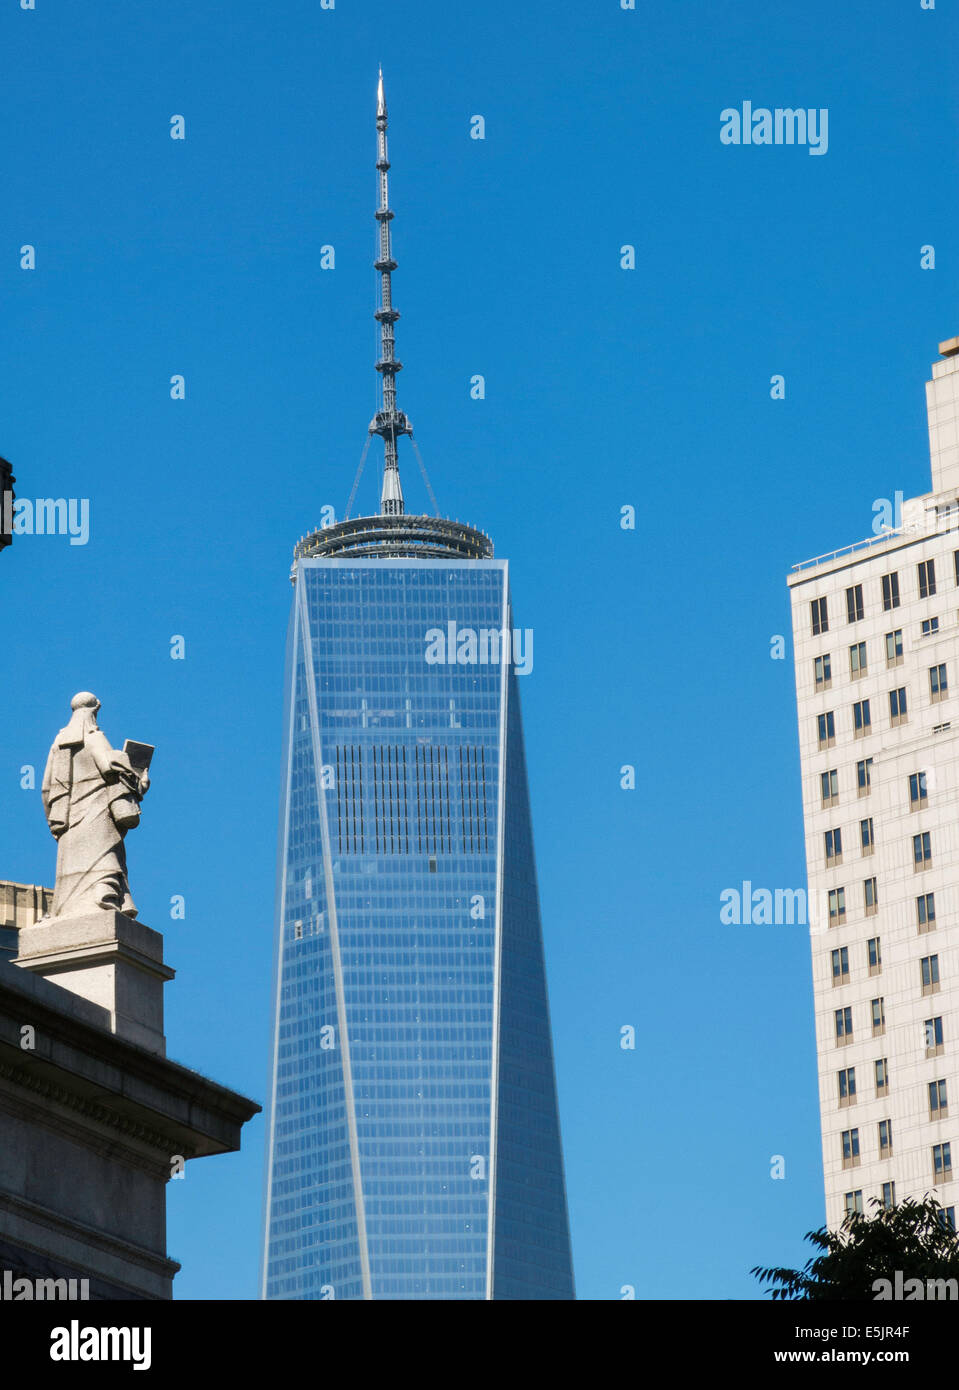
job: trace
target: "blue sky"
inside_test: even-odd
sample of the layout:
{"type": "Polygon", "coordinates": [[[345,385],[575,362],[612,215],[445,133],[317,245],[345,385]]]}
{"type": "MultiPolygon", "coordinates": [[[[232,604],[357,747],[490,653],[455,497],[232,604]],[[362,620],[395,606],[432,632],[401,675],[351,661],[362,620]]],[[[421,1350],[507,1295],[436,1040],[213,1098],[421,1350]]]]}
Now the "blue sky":
{"type": "MultiPolygon", "coordinates": [[[[382,60],[390,110],[400,389],[443,512],[488,530],[510,564],[517,623],[535,629],[535,667],[522,689],[579,1297],[754,1298],[749,1267],[805,1259],[802,1233],[823,1219],[809,948],[803,928],[721,925],[720,892],[745,880],[771,888],[805,884],[791,659],[770,660],[770,636],[789,631],[785,576],[790,564],[868,535],[874,498],[929,488],[923,385],[940,340],[958,333],[956,9],[904,0],[618,6],[618,0],[487,0],[475,6],[371,0],[203,3],[40,0],[26,13],[11,0],[0,11],[5,117],[0,235],[0,452],[14,462],[20,496],[89,498],[91,540],[23,536],[0,559],[3,641],[0,657],[0,877],[51,883],[55,856],[36,791],[20,790],[20,767],[42,761],[77,689],[96,691],[107,736],[155,742],[154,783],[129,850],[133,893],[179,974],[166,992],[169,1055],[263,1101],[267,1085],[282,681],[291,548],[330,503],[342,514],[375,403],[373,95],[382,60]],[[720,111],[742,104],[829,109],[829,151],[720,144],[720,111]],[[636,764],[637,790],[619,789],[622,764],[636,764]],[[186,897],[186,920],[169,920],[171,895],[186,897]],[[771,1155],[785,1155],[786,1179],[770,1180],[771,1155]],[[186,140],[169,139],[171,115],[185,117],[186,140]],[[320,246],[335,246],[335,270],[319,269],[320,246]],[[637,507],[636,530],[619,528],[622,506],[637,507]],[[22,245],[36,246],[36,270],[20,269],[22,245]],[[636,1051],[619,1048],[623,1025],[636,1027],[636,1051]],[[486,400],[469,398],[474,373],[486,377],[486,400]],[[473,115],[485,116],[486,140],[469,139],[473,115]],[[920,269],[921,246],[935,246],[936,269],[920,269]],[[185,376],[185,400],[170,400],[172,375],[185,376]],[[186,660],[170,660],[172,635],[185,638],[186,660]],[[636,269],[620,268],[622,245],[636,247],[636,269]],[[775,373],[785,376],[785,400],[769,398],[775,373]]],[[[260,1252],[263,1118],[247,1127],[242,1154],[194,1163],[167,1191],[178,1298],[254,1298],[260,1252]]],[[[408,510],[429,510],[414,458],[400,445],[408,510]]],[[[374,445],[357,504],[375,509],[379,456],[374,445]]]]}

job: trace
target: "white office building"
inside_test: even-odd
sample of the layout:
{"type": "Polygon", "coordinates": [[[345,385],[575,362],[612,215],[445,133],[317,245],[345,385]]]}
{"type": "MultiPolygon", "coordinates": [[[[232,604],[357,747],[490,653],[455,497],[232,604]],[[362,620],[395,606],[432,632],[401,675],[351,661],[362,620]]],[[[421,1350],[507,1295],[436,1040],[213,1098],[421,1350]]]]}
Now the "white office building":
{"type": "Polygon", "coordinates": [[[959,337],[943,343],[926,388],[933,490],[901,504],[889,530],[795,567],[790,577],[813,966],[827,1224],[835,1228],[849,1208],[870,1212],[874,1196],[888,1204],[929,1193],[954,1212],[959,1203],[959,585],[959,337]]]}

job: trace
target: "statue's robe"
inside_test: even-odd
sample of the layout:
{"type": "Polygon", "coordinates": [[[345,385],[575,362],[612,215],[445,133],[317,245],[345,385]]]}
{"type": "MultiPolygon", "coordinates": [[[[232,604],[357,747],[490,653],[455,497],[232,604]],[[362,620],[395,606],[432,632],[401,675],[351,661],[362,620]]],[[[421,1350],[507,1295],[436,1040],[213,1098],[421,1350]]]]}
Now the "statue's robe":
{"type": "Polygon", "coordinates": [[[114,752],[107,738],[92,722],[80,732],[71,725],[60,731],[49,753],[42,786],[42,798],[50,829],[58,840],[56,881],[51,917],[75,917],[96,910],[115,910],[135,919],[137,911],[130,895],[123,837],[114,820],[110,806],[125,790],[110,765],[114,752]]]}

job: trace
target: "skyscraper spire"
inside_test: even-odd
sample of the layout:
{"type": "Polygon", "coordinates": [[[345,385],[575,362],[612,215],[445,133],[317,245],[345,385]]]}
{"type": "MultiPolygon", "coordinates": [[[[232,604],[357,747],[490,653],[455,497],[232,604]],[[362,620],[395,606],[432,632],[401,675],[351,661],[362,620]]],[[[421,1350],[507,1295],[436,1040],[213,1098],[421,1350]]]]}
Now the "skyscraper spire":
{"type": "Polygon", "coordinates": [[[380,292],[375,317],[380,326],[380,354],[376,367],[382,378],[382,401],[370,425],[342,522],[324,525],[301,538],[295,549],[290,581],[295,584],[300,560],[341,557],[492,559],[494,547],[489,536],[469,526],[440,516],[426,470],[416,444],[412,423],[396,402],[396,375],[402,367],[395,357],[394,324],[401,317],[392,304],[391,273],[398,267],[392,257],[390,223],[394,215],[389,206],[387,132],[388,119],[382,72],[380,68],[376,112],[379,201],[375,214],[378,225],[378,251],[374,265],[380,276],[380,292]],[[409,515],[405,510],[397,457],[398,438],[404,434],[409,435],[435,515],[409,515]],[[374,434],[383,437],[385,460],[379,513],[351,518],[353,504],[374,434]]]}
{"type": "Polygon", "coordinates": [[[377,97],[377,159],[380,199],[375,215],[379,225],[379,252],[374,265],[381,277],[380,304],[374,315],[380,325],[381,349],[376,368],[382,375],[383,403],[370,425],[369,432],[384,437],[385,458],[380,513],[384,515],[399,515],[405,511],[397,458],[397,438],[403,434],[412,434],[412,426],[407,416],[396,407],[396,373],[402,369],[402,364],[395,359],[394,325],[399,316],[392,303],[391,273],[398,267],[391,254],[390,222],[395,214],[389,209],[387,130],[388,119],[382,72],[380,67],[377,97]]]}

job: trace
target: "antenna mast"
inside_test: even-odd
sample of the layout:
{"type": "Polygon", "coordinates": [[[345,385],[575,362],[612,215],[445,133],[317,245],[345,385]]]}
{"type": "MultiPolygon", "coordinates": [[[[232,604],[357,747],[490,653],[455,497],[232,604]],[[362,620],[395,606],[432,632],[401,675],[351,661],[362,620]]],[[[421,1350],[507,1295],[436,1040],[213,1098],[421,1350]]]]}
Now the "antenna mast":
{"type": "Polygon", "coordinates": [[[380,202],[375,214],[379,227],[379,254],[374,266],[380,275],[380,307],[374,312],[380,327],[381,349],[376,369],[382,376],[383,404],[370,425],[368,433],[380,435],[384,441],[385,456],[380,515],[398,515],[404,513],[404,502],[398,469],[397,440],[400,435],[413,433],[409,418],[396,407],[396,375],[403,367],[395,357],[394,324],[400,316],[392,303],[391,274],[398,267],[391,253],[390,222],[395,214],[389,208],[387,130],[388,120],[382,72],[380,68],[377,97],[377,168],[379,175],[380,202]]]}

